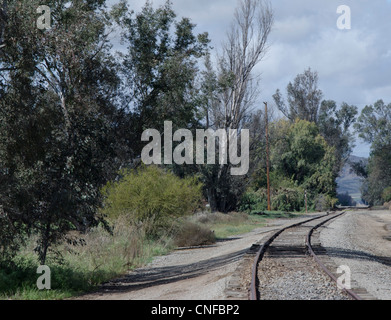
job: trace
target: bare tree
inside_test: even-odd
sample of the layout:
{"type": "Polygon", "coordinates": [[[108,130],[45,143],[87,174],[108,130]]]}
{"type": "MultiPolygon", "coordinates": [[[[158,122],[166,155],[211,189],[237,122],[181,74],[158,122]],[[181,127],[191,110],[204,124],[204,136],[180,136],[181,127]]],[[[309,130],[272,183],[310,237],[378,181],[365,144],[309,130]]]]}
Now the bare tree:
{"type": "MultiPolygon", "coordinates": [[[[241,0],[235,12],[234,20],[229,31],[221,53],[218,58],[217,74],[214,78],[209,59],[206,64],[207,73],[205,78],[207,102],[205,115],[207,128],[228,130],[232,129],[242,129],[248,124],[252,116],[251,112],[259,93],[259,75],[254,74],[254,69],[264,58],[268,48],[268,37],[271,31],[274,20],[274,16],[270,3],[263,0],[241,0]]],[[[245,176],[230,176],[231,163],[210,168],[201,167],[211,208],[223,212],[236,209],[236,205],[247,185],[250,172],[245,176]]]]}
{"type": "Polygon", "coordinates": [[[270,3],[260,0],[241,0],[239,5],[235,12],[234,20],[227,35],[227,39],[223,45],[223,52],[219,58],[218,73],[218,78],[222,89],[220,92],[220,104],[214,107],[213,113],[215,120],[215,125],[220,128],[233,128],[238,129],[241,127],[244,117],[249,114],[258,96],[259,80],[259,75],[254,75],[253,70],[264,57],[268,48],[267,40],[272,28],[274,17],[270,3]]]}

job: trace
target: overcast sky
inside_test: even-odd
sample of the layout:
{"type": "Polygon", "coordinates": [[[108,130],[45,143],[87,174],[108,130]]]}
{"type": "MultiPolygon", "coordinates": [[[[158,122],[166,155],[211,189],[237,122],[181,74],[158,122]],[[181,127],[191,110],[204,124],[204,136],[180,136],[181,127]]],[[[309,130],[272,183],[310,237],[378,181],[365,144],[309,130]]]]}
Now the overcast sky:
{"type": "MultiPolygon", "coordinates": [[[[319,73],[319,86],[327,100],[334,100],[338,103],[346,102],[355,105],[361,110],[364,106],[382,99],[387,103],[391,103],[391,36],[391,0],[271,0],[275,16],[275,23],[270,38],[270,49],[264,61],[260,63],[256,71],[262,74],[262,87],[260,101],[273,102],[272,96],[278,88],[284,93],[288,83],[309,67],[319,73]],[[348,5],[351,10],[351,30],[338,30],[337,25],[338,16],[337,9],[341,5],[348,5]]],[[[171,0],[178,17],[187,17],[197,24],[197,33],[209,32],[213,48],[219,49],[231,22],[238,0],[171,0]]],[[[358,156],[369,156],[369,147],[358,139],[354,154],[358,156]]],[[[145,0],[128,0],[129,6],[137,12],[144,4],[145,0]]],[[[154,7],[163,4],[166,0],[153,0],[154,7]]],[[[115,3],[115,0],[110,0],[109,3],[115,3]]]]}

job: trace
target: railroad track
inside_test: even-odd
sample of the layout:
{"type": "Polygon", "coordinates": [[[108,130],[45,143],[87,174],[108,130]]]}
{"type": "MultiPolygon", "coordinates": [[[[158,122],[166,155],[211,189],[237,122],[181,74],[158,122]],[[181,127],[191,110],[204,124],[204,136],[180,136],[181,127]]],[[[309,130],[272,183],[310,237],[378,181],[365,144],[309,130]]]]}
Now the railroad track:
{"type": "Polygon", "coordinates": [[[313,298],[322,299],[349,299],[360,300],[359,296],[350,290],[346,288],[342,290],[337,289],[337,280],[332,271],[327,268],[318,257],[311,243],[311,236],[317,229],[334,219],[335,219],[346,213],[320,215],[282,229],[272,235],[260,248],[253,263],[250,290],[250,300],[271,299],[289,299],[293,297],[297,299],[309,299],[313,298]],[[329,277],[334,282],[331,286],[329,277]],[[322,284],[319,290],[320,283],[322,284]]]}

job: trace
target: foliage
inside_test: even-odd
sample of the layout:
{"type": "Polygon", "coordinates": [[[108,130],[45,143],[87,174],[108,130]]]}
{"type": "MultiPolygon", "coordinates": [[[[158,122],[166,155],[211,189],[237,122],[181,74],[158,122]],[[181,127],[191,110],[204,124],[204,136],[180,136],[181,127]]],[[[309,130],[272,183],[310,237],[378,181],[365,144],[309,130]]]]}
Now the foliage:
{"type": "Polygon", "coordinates": [[[14,223],[9,219],[5,213],[0,211],[0,267],[10,267],[13,263],[12,259],[17,253],[21,245],[23,245],[26,235],[21,232],[18,223],[14,223]]]}
{"type": "Polygon", "coordinates": [[[289,179],[296,185],[300,186],[312,193],[323,193],[333,195],[336,189],[335,180],[336,176],[334,174],[333,169],[335,162],[334,152],[333,148],[328,145],[322,136],[320,136],[318,127],[313,123],[302,120],[297,120],[293,125],[289,126],[283,122],[280,127],[278,122],[274,128],[275,138],[279,141],[272,147],[271,154],[271,161],[274,169],[279,176],[289,179]]]}
{"type": "Polygon", "coordinates": [[[331,195],[325,194],[320,194],[315,197],[315,198],[312,205],[313,209],[320,212],[330,210],[334,208],[338,201],[338,199],[330,196],[331,195]]]}
{"type": "MultiPolygon", "coordinates": [[[[304,190],[299,187],[282,187],[284,188],[272,189],[271,192],[271,198],[272,210],[276,211],[293,212],[298,212],[302,211],[305,205],[304,198],[304,190]]],[[[254,213],[259,213],[267,211],[267,189],[260,189],[256,191],[247,191],[243,196],[240,202],[239,210],[243,212],[254,213]]]]}
{"type": "Polygon", "coordinates": [[[288,212],[298,212],[302,211],[305,205],[304,194],[304,189],[297,187],[296,188],[282,189],[277,190],[271,197],[272,205],[272,210],[288,212]]]}
{"type": "Polygon", "coordinates": [[[151,223],[150,233],[155,233],[159,228],[163,227],[167,228],[172,222],[176,218],[193,213],[199,206],[202,198],[202,185],[194,178],[189,178],[181,179],[170,173],[156,167],[143,167],[137,170],[122,170],[120,173],[121,179],[116,182],[109,182],[102,192],[107,195],[104,212],[110,217],[114,218],[124,214],[129,214],[133,223],[151,223]]]}
{"type": "Polygon", "coordinates": [[[319,127],[319,132],[330,146],[334,148],[334,154],[336,161],[334,167],[334,174],[338,174],[349,157],[352,151],[352,145],[354,138],[349,129],[355,121],[358,112],[357,107],[344,103],[338,108],[335,101],[329,100],[322,100],[323,95],[322,91],[318,88],[318,73],[309,69],[302,74],[297,75],[293,83],[289,83],[287,87],[288,107],[286,104],[279,89],[273,97],[278,108],[286,117],[289,121],[293,123],[298,119],[305,120],[315,123],[319,127]]]}
{"type": "Polygon", "coordinates": [[[19,252],[12,265],[3,266],[0,270],[0,299],[19,299],[37,300],[48,299],[66,299],[95,289],[103,283],[121,276],[130,270],[146,265],[155,256],[165,254],[172,248],[172,239],[165,235],[152,242],[146,235],[146,227],[131,226],[127,216],[122,216],[109,222],[113,233],[109,234],[103,227],[93,228],[83,235],[84,245],[74,246],[67,244],[58,245],[53,249],[64,252],[61,260],[50,259],[47,263],[51,270],[51,290],[38,290],[36,285],[37,277],[37,263],[31,253],[31,247],[34,243],[35,239],[29,239],[19,252]]]}
{"type": "MultiPolygon", "coordinates": [[[[155,250],[147,238],[171,227],[174,219],[195,212],[202,198],[201,184],[189,176],[198,176],[212,209],[226,213],[238,209],[249,212],[260,212],[266,209],[266,179],[265,130],[266,115],[261,111],[253,112],[260,86],[260,79],[254,71],[267,52],[269,35],[274,21],[272,6],[265,1],[251,0],[240,1],[221,53],[213,64],[208,33],[195,34],[196,26],[189,18],[177,18],[170,1],[155,9],[149,0],[138,14],[130,10],[125,0],[121,0],[110,12],[106,11],[105,0],[84,1],[30,0],[26,1],[8,1],[8,11],[0,17],[0,261],[4,267],[0,272],[6,286],[26,285],[20,278],[29,280],[33,262],[31,256],[24,260],[12,259],[28,238],[37,242],[34,248],[41,264],[46,264],[51,249],[67,252],[70,244],[80,244],[82,234],[87,234],[93,242],[92,247],[77,247],[78,254],[90,257],[88,268],[73,269],[69,265],[55,266],[60,288],[83,290],[115,274],[125,266],[134,267],[143,252],[155,250]],[[165,120],[174,121],[174,128],[203,129],[250,129],[250,169],[247,175],[233,176],[229,173],[232,165],[172,166],[174,174],[155,167],[133,169],[139,158],[142,148],[141,133],[148,127],[162,131],[165,120]],[[38,5],[49,5],[52,15],[52,28],[48,30],[35,29],[38,5]],[[109,33],[119,28],[126,51],[114,55],[109,40],[109,33]],[[114,220],[129,216],[121,230],[115,222],[110,234],[101,235],[110,228],[101,211],[114,220]],[[111,251],[121,251],[120,258],[112,260],[111,251]],[[199,62],[205,57],[204,71],[200,70],[199,62]],[[67,283],[66,277],[81,284],[67,283]]],[[[352,136],[349,131],[358,109],[345,103],[338,107],[334,101],[322,101],[323,93],[318,88],[318,74],[308,69],[287,86],[287,106],[280,92],[274,96],[277,106],[290,121],[272,121],[269,113],[270,132],[272,199],[273,209],[284,211],[303,211],[305,190],[311,208],[324,210],[335,205],[335,179],[352,146],[352,136]]],[[[383,191],[391,185],[390,106],[379,101],[364,109],[356,127],[362,137],[373,144],[371,159],[365,171],[368,176],[366,198],[371,202],[380,202],[383,191]]],[[[201,233],[194,225],[182,230],[183,235],[201,233]]],[[[235,228],[246,219],[232,219],[228,228],[235,228]]],[[[77,264],[77,258],[73,257],[72,263],[77,264]]]]}
{"type": "Polygon", "coordinates": [[[296,121],[296,119],[306,120],[310,122],[317,122],[319,109],[321,101],[323,95],[322,91],[318,89],[318,73],[314,71],[313,73],[310,68],[302,74],[297,75],[293,83],[290,82],[287,87],[288,106],[287,107],[279,89],[273,97],[276,104],[279,110],[292,122],[296,121]]]}
{"type": "Polygon", "coordinates": [[[359,134],[360,138],[364,139],[367,143],[372,143],[372,149],[376,150],[391,144],[391,103],[387,105],[383,100],[378,100],[374,105],[370,105],[365,107],[362,111],[359,117],[357,122],[354,127],[359,134]]]}
{"type": "Polygon", "coordinates": [[[356,206],[356,202],[353,199],[349,194],[347,191],[345,194],[338,194],[337,196],[339,204],[343,206],[356,206]]]}
{"type": "MultiPolygon", "coordinates": [[[[242,0],[237,6],[232,24],[223,45],[222,52],[214,68],[209,55],[206,59],[205,67],[207,71],[203,73],[204,85],[201,86],[200,101],[207,129],[222,129],[228,132],[229,129],[239,129],[244,128],[254,106],[259,92],[259,78],[255,73],[256,66],[263,60],[268,48],[268,38],[274,22],[274,14],[270,4],[266,1],[250,0],[242,0]]],[[[213,211],[228,212],[236,209],[241,196],[245,192],[251,172],[247,175],[233,177],[230,173],[231,164],[211,167],[207,166],[200,166],[199,171],[203,178],[206,189],[207,197],[213,211]]],[[[251,168],[255,168],[258,164],[252,160],[251,168]]]]}
{"type": "Polygon", "coordinates": [[[240,201],[239,206],[239,211],[242,212],[249,212],[247,213],[256,212],[261,212],[267,210],[267,198],[264,197],[263,193],[256,192],[251,190],[250,190],[243,194],[243,195],[240,201]]]}
{"type": "Polygon", "coordinates": [[[6,70],[2,75],[2,97],[0,101],[0,160],[0,202],[5,213],[13,225],[19,223],[18,232],[22,234],[27,232],[39,235],[36,251],[43,265],[50,246],[66,239],[67,232],[73,230],[83,231],[103,221],[97,214],[102,199],[99,190],[116,171],[127,148],[119,134],[118,121],[119,112],[115,101],[119,86],[118,69],[112,58],[107,40],[106,28],[109,24],[103,9],[103,1],[73,1],[66,6],[64,2],[48,1],[54,18],[51,29],[43,31],[32,27],[40,1],[10,1],[5,38],[5,47],[0,50],[0,65],[6,70]]]}
{"type": "Polygon", "coordinates": [[[387,187],[386,190],[385,188],[382,194],[382,198],[384,202],[390,202],[391,200],[391,187],[387,187]]]}
{"type": "MultiPolygon", "coordinates": [[[[271,132],[270,142],[271,146],[271,170],[270,174],[271,188],[271,202],[273,210],[288,211],[302,211],[305,207],[304,193],[307,192],[308,208],[329,208],[335,206],[336,184],[335,180],[337,176],[334,170],[336,161],[334,154],[334,148],[328,145],[324,138],[320,135],[318,127],[315,123],[297,119],[293,124],[285,120],[273,121],[270,126],[271,132]]],[[[240,210],[250,212],[255,210],[264,211],[267,207],[267,196],[265,171],[261,168],[256,172],[264,177],[256,178],[252,185],[256,191],[249,190],[242,198],[240,204],[240,210]]]]}
{"type": "Polygon", "coordinates": [[[172,3],[169,1],[155,10],[151,2],[147,1],[139,14],[129,10],[126,1],[122,1],[117,5],[115,5],[111,13],[121,30],[123,42],[127,45],[127,52],[121,54],[121,72],[125,81],[123,104],[132,110],[132,133],[133,137],[132,146],[136,154],[141,154],[141,135],[144,130],[152,128],[162,132],[165,119],[173,122],[174,128],[184,128],[195,129],[199,121],[198,110],[198,92],[196,80],[199,71],[197,63],[208,51],[208,45],[210,41],[207,33],[195,35],[194,30],[196,26],[187,18],[176,19],[176,15],[172,8],[172,3]]]}
{"type": "Polygon", "coordinates": [[[186,247],[197,246],[210,245],[215,243],[216,239],[214,233],[207,227],[190,221],[186,221],[180,225],[175,233],[175,245],[179,247],[186,247]]]}
{"type": "Polygon", "coordinates": [[[364,186],[364,190],[363,199],[372,205],[379,205],[383,204],[382,194],[385,189],[391,185],[391,103],[387,105],[382,100],[378,100],[374,105],[366,106],[362,111],[355,126],[356,131],[363,140],[371,144],[371,155],[367,166],[364,168],[360,166],[356,168],[366,179],[364,186]]]}
{"type": "Polygon", "coordinates": [[[351,127],[355,123],[358,112],[357,107],[344,103],[338,108],[335,101],[330,100],[328,101],[322,101],[320,109],[317,123],[321,134],[329,145],[333,147],[335,151],[334,154],[336,159],[336,163],[334,167],[334,173],[337,174],[341,171],[344,165],[348,160],[352,150],[354,139],[353,133],[350,132],[351,127]]]}

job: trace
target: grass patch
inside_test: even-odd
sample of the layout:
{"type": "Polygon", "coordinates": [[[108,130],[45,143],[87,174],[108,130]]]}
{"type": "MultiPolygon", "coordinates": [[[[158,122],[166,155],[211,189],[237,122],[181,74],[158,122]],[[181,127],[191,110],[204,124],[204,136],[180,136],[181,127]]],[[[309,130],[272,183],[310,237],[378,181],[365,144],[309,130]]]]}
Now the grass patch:
{"type": "Polygon", "coordinates": [[[257,228],[265,226],[269,219],[293,218],[299,215],[282,212],[255,212],[254,214],[238,213],[227,214],[202,212],[192,216],[178,220],[178,226],[173,228],[174,232],[163,234],[158,238],[152,238],[148,236],[146,230],[150,229],[147,223],[136,225],[132,224],[129,217],[121,216],[111,222],[113,234],[108,234],[104,229],[99,227],[91,230],[83,237],[86,245],[72,246],[64,244],[53,248],[53,252],[57,251],[62,253],[61,260],[52,252],[49,256],[47,265],[51,268],[51,280],[52,290],[46,291],[41,291],[37,289],[36,283],[39,276],[36,272],[38,265],[36,256],[32,253],[36,239],[31,238],[28,245],[20,251],[12,266],[0,268],[0,299],[35,300],[59,300],[73,297],[91,291],[101,284],[124,275],[129,271],[143,266],[152,261],[154,257],[168,254],[174,247],[205,245],[212,244],[221,239],[249,232],[257,228]]]}
{"type": "Polygon", "coordinates": [[[250,214],[244,213],[231,213],[227,214],[217,213],[208,213],[204,212],[196,215],[191,220],[206,227],[213,231],[217,240],[224,239],[228,237],[247,233],[253,231],[254,229],[266,226],[268,220],[273,219],[292,219],[303,214],[297,213],[293,214],[288,212],[274,211],[255,211],[250,214]]]}
{"type": "Polygon", "coordinates": [[[265,225],[265,218],[261,216],[250,215],[243,213],[231,213],[227,214],[217,213],[201,213],[196,215],[192,218],[195,222],[204,226],[208,228],[213,231],[216,239],[219,240],[224,239],[230,236],[233,236],[250,232],[256,228],[261,227],[265,225]]]}
{"type": "Polygon", "coordinates": [[[111,235],[102,228],[98,227],[83,236],[86,245],[73,246],[67,245],[56,246],[53,250],[63,253],[60,260],[54,253],[50,254],[47,265],[51,268],[51,290],[38,291],[36,283],[39,276],[36,272],[38,265],[36,256],[32,254],[35,240],[32,238],[28,245],[20,251],[12,265],[0,269],[0,299],[32,300],[65,299],[91,291],[101,284],[121,276],[130,270],[143,266],[151,261],[156,256],[167,254],[173,247],[172,239],[166,235],[162,235],[160,239],[149,239],[145,232],[148,226],[144,225],[137,226],[131,225],[127,217],[120,217],[113,222],[113,234],[111,235]]]}

